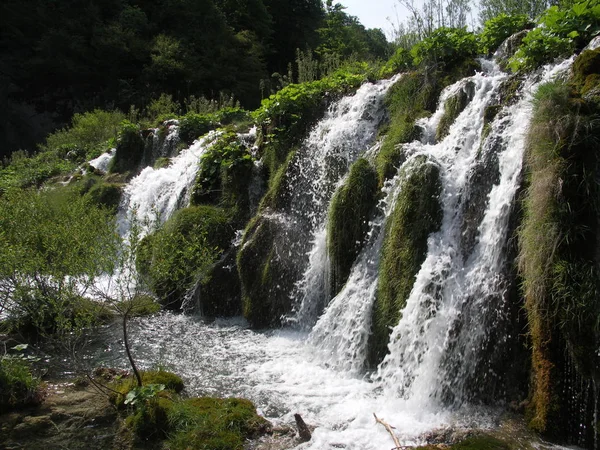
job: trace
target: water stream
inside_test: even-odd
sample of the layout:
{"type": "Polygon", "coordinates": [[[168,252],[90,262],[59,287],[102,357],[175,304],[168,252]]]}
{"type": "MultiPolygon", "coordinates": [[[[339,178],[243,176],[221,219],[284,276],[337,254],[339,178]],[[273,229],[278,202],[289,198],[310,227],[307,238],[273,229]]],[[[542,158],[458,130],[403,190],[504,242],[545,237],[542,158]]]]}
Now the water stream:
{"type": "MultiPolygon", "coordinates": [[[[565,72],[572,60],[548,68],[524,84],[521,100],[497,113],[486,139],[482,139],[485,109],[495,100],[506,75],[487,65],[486,70],[445,89],[437,112],[421,123],[423,138],[405,146],[406,160],[397,177],[387,183],[365,246],[357,259],[345,288],[329,302],[327,287],[326,216],[332,193],[358,155],[378,151],[372,145],[384,113],[382,97],[395,80],[364,86],[354,95],[337,102],[311,132],[303,146],[305,156],[298,160],[291,207],[284,215],[295,231],[289,251],[298,243],[303,275],[292,294],[299,305],[293,320],[309,326],[260,332],[250,331],[242,319],[219,320],[210,324],[197,317],[166,313],[133,321],[130,331],[134,352],[143,368],[163,364],[184,377],[190,395],[244,396],[254,401],[262,414],[276,423],[292,423],[294,413],[301,413],[305,421],[316,426],[312,440],[297,448],[320,450],[331,448],[371,450],[391,448],[391,437],[374,421],[373,412],[395,426],[402,445],[422,443],[424,434],[435,429],[470,427],[489,428],[497,425],[500,411],[472,406],[471,385],[490,381],[478,376],[493,329],[502,325],[503,304],[507,289],[505,248],[513,202],[520,180],[526,128],[531,114],[531,96],[539,84],[565,72]],[[377,286],[377,270],[385,222],[402,187],[402,172],[421,154],[441,169],[443,222],[440,230],[429,237],[427,254],[399,324],[393,329],[387,357],[373,374],[364,370],[371,312],[377,286]],[[476,193],[472,182],[483,161],[493,162],[491,181],[472,240],[466,239],[465,218],[476,193]],[[447,98],[470,83],[474,96],[441,142],[435,142],[435,132],[447,98]]],[[[196,172],[198,159],[216,136],[213,132],[185,150],[166,169],[146,169],[128,185],[121,209],[121,234],[127,234],[127,218],[134,212],[141,222],[159,216],[162,221],[183,204],[196,172]]],[[[102,345],[89,351],[92,358],[107,365],[127,366],[117,332],[107,327],[102,345]]]]}

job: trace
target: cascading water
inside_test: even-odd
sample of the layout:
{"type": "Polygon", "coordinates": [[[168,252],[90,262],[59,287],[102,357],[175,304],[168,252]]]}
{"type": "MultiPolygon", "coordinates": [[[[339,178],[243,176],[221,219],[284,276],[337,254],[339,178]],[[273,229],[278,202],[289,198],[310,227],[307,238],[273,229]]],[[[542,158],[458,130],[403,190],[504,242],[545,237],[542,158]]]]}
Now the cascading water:
{"type": "Polygon", "coordinates": [[[377,131],[384,117],[383,99],[390,86],[396,81],[397,77],[390,80],[365,84],[352,96],[345,97],[331,106],[324,118],[315,126],[302,146],[299,156],[294,162],[296,174],[289,182],[290,196],[290,210],[286,212],[293,225],[286,234],[287,246],[290,256],[304,262],[308,253],[307,269],[298,282],[292,296],[298,303],[298,312],[288,320],[304,325],[308,322],[312,325],[329,299],[328,295],[328,261],[326,249],[326,219],[329,203],[337,185],[355,160],[369,149],[376,136],[377,131]]]}
{"type": "Polygon", "coordinates": [[[157,169],[148,166],[126,186],[121,201],[117,220],[119,234],[126,237],[134,220],[143,228],[142,235],[147,233],[151,228],[162,224],[179,208],[187,204],[189,200],[190,190],[198,170],[199,159],[215,140],[219,136],[219,132],[211,132],[195,142],[173,159],[168,167],[157,169]]]}
{"type": "MultiPolygon", "coordinates": [[[[473,416],[443,407],[468,403],[470,384],[476,376],[481,351],[489,339],[488,327],[497,326],[506,288],[505,271],[506,263],[505,244],[512,205],[519,182],[525,130],[531,113],[531,94],[539,84],[564,71],[570,61],[546,71],[539,81],[530,80],[523,88],[524,97],[515,104],[500,111],[490,125],[487,137],[482,139],[485,109],[494,99],[507,76],[490,70],[448,88],[442,96],[438,112],[422,123],[424,140],[405,145],[406,162],[398,173],[406,172],[415,159],[423,156],[441,169],[443,221],[440,231],[429,237],[427,257],[419,272],[400,322],[393,331],[387,356],[371,380],[363,371],[365,344],[377,281],[377,268],[386,217],[403,185],[402,175],[389,182],[366,243],[343,290],[333,299],[311,332],[286,329],[262,333],[251,332],[236,320],[206,324],[193,317],[165,314],[132,322],[132,343],[142,367],[158,361],[184,376],[190,395],[240,395],[255,401],[261,413],[275,422],[291,423],[296,412],[316,427],[311,441],[297,448],[318,450],[333,448],[378,450],[391,447],[390,437],[373,419],[373,412],[395,426],[402,446],[423,442],[423,433],[449,426],[487,427],[495,422],[495,414],[480,410],[473,416]],[[445,100],[467,84],[472,85],[473,97],[440,143],[432,143],[445,100]],[[481,168],[490,161],[492,172],[484,195],[475,191],[473,185],[481,168]],[[477,216],[476,225],[464,226],[464,217],[477,216]],[[473,207],[475,197],[483,202],[473,207]]],[[[301,235],[290,238],[304,241],[304,281],[297,285],[298,302],[313,322],[327,302],[326,214],[333,191],[352,161],[372,143],[380,117],[381,97],[391,82],[361,87],[357,96],[342,99],[314,129],[294,167],[297,177],[290,182],[299,192],[292,194],[291,208],[283,212],[268,211],[270,220],[279,221],[292,234],[306,224],[301,235]],[[320,278],[326,281],[309,285],[320,278]],[[319,304],[311,310],[311,301],[319,304]]],[[[158,207],[166,214],[175,208],[185,188],[175,188],[175,181],[166,183],[164,191],[175,192],[174,199],[156,201],[153,189],[140,180],[137,188],[129,190],[127,203],[150,215],[158,207]]],[[[188,173],[184,162],[172,164],[179,172],[171,178],[178,179],[188,173]]],[[[210,142],[196,143],[194,161],[210,142]]]]}
{"type": "Polygon", "coordinates": [[[491,95],[503,79],[502,75],[487,77],[479,75],[472,79],[478,86],[474,99],[452,126],[449,136],[439,144],[431,146],[418,143],[412,145],[411,151],[427,153],[438,161],[442,168],[443,192],[441,197],[444,213],[444,218],[441,230],[429,238],[427,257],[417,277],[400,322],[393,330],[389,346],[390,352],[379,368],[376,379],[388,395],[399,395],[423,407],[440,407],[440,402],[459,405],[468,399],[467,382],[475,378],[487,334],[494,325],[494,315],[501,312],[506,286],[504,271],[506,259],[504,250],[512,201],[519,183],[527,127],[532,111],[532,94],[539,85],[565,72],[571,64],[570,59],[562,64],[547,69],[539,81],[529,80],[523,88],[524,95],[518,103],[504,111],[494,122],[489,136],[481,148],[482,153],[499,147],[492,142],[500,141],[499,168],[499,181],[491,190],[485,214],[478,230],[478,241],[471,255],[464,255],[461,246],[461,225],[465,199],[468,195],[468,176],[479,155],[484,108],[491,95]]]}

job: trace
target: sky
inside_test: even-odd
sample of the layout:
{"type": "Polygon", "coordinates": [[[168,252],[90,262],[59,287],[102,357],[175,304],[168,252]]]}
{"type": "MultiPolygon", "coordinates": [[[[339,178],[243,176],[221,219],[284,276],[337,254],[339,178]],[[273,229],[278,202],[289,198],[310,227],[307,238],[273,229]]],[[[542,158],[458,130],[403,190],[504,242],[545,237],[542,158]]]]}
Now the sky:
{"type": "Polygon", "coordinates": [[[389,40],[393,29],[392,24],[398,23],[397,12],[401,21],[405,10],[398,4],[397,0],[339,0],[333,3],[340,3],[346,7],[345,12],[350,15],[357,16],[362,24],[367,28],[381,28],[385,33],[389,40]],[[391,20],[391,22],[387,18],[391,20]]]}

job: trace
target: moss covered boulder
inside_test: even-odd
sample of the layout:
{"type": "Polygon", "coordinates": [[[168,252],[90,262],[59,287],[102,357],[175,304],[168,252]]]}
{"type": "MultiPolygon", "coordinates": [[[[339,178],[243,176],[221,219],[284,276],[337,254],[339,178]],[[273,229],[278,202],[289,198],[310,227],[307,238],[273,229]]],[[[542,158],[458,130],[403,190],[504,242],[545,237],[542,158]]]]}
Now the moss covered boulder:
{"type": "Polygon", "coordinates": [[[458,92],[446,100],[444,107],[444,113],[439,122],[436,132],[436,141],[440,141],[448,135],[450,127],[472,99],[474,94],[474,85],[472,82],[468,82],[458,90],[458,92]]]}
{"type": "Polygon", "coordinates": [[[144,157],[145,147],[145,143],[143,138],[137,125],[124,121],[121,126],[115,155],[110,165],[109,170],[110,173],[122,173],[136,170],[144,157]]]}
{"type": "Polygon", "coordinates": [[[185,208],[176,212],[165,224],[162,229],[144,238],[137,253],[136,265],[140,274],[145,277],[147,283],[156,295],[162,305],[172,309],[180,309],[183,297],[201,275],[213,264],[220,253],[229,247],[234,235],[234,230],[230,223],[230,216],[226,210],[214,206],[202,205],[185,208]]]}
{"type": "Polygon", "coordinates": [[[369,340],[369,363],[374,366],[385,356],[391,328],[397,324],[401,316],[401,312],[412,289],[415,278],[426,256],[428,236],[439,229],[442,219],[442,212],[439,200],[441,189],[439,168],[423,156],[418,157],[403,170],[400,189],[393,212],[387,221],[379,271],[379,283],[372,321],[372,333],[369,340]]]}
{"type": "Polygon", "coordinates": [[[368,223],[370,214],[376,203],[378,191],[378,180],[376,171],[365,158],[360,158],[352,165],[349,175],[342,186],[335,192],[330,208],[327,234],[328,238],[328,251],[331,263],[331,283],[333,296],[340,291],[347,280],[352,266],[363,244],[369,228],[368,223]]]}

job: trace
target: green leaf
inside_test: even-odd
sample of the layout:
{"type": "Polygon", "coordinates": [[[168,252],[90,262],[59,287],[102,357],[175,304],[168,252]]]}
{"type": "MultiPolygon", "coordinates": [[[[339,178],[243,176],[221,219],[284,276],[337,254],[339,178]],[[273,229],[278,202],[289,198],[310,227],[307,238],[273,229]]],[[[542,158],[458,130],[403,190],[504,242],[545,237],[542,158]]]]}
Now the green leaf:
{"type": "Polygon", "coordinates": [[[27,344],[20,344],[11,348],[12,350],[21,351],[22,351],[28,348],[29,345],[27,344]]]}

